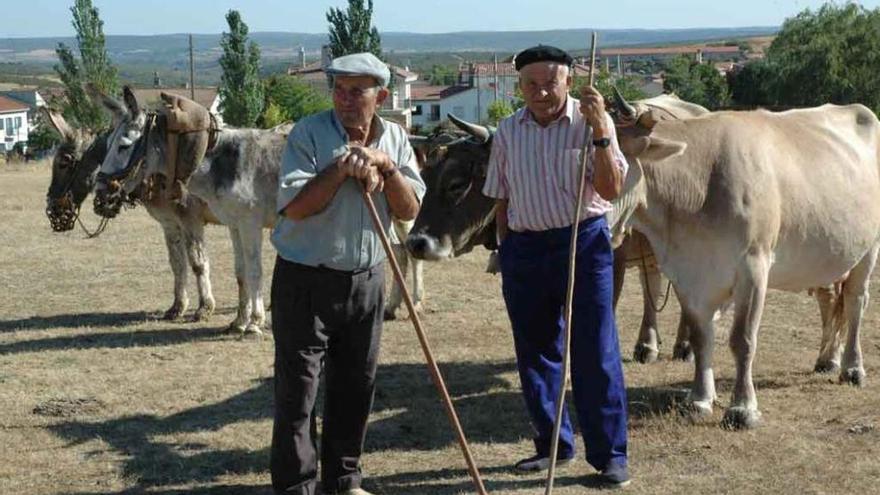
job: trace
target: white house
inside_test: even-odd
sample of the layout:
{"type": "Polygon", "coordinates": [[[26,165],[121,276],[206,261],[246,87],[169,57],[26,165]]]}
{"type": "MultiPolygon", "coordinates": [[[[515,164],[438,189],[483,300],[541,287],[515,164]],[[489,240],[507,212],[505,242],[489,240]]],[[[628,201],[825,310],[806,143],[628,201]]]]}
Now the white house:
{"type": "Polygon", "coordinates": [[[4,91],[0,92],[0,96],[3,96],[15,100],[28,106],[29,131],[32,132],[37,123],[38,117],[37,113],[40,107],[46,106],[46,101],[36,88],[30,89],[24,89],[4,91]]]}
{"type": "Polygon", "coordinates": [[[475,98],[475,89],[467,86],[440,86],[416,85],[412,88],[412,129],[429,129],[438,125],[446,119],[447,114],[451,113],[463,119],[474,121],[478,120],[477,109],[471,104],[475,98]]]}
{"type": "Polygon", "coordinates": [[[0,151],[7,152],[11,151],[17,143],[23,143],[23,147],[27,145],[29,124],[28,116],[29,106],[23,103],[4,96],[0,96],[0,137],[2,137],[0,151]]]}

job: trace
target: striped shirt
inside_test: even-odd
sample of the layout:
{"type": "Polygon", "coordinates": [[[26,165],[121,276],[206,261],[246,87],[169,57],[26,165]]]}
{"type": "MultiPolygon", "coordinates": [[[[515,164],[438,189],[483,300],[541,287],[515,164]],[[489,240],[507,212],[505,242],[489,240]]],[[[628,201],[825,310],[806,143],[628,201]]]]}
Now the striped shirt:
{"type": "MultiPolygon", "coordinates": [[[[489,197],[508,200],[508,227],[514,231],[540,231],[571,226],[576,205],[581,151],[585,140],[585,120],[580,112],[578,99],[568,97],[564,114],[544,128],[534,120],[525,106],[501,122],[494,136],[486,181],[482,193],[489,197]]],[[[592,183],[594,145],[590,144],[581,220],[605,214],[611,210],[611,204],[596,193],[592,183]]],[[[617,166],[625,177],[628,165],[619,147],[611,118],[606,115],[612,152],[617,166]]]]}

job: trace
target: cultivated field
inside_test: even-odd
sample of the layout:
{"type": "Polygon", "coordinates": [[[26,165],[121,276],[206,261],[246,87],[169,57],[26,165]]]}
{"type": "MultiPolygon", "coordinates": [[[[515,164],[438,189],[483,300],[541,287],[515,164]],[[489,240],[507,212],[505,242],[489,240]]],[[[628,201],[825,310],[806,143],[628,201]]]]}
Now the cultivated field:
{"type": "MultiPolygon", "coordinates": [[[[99,239],[86,240],[80,230],[61,235],[51,233],[43,211],[49,172],[31,167],[0,171],[0,494],[269,494],[268,449],[271,429],[273,340],[243,342],[221,332],[232,317],[236,296],[230,245],[224,228],[209,228],[209,251],[218,312],[207,324],[156,320],[171,302],[171,276],[159,227],[141,208],[123,213],[99,239]]],[[[634,481],[627,494],[677,493],[877,493],[880,465],[880,310],[875,303],[867,312],[862,340],[869,380],[863,389],[837,385],[836,377],[811,374],[819,340],[818,306],[804,294],[770,293],[754,372],[765,423],[755,431],[730,432],[720,429],[721,407],[710,420],[691,425],[671,408],[683,397],[692,375],[692,365],[668,361],[678,311],[673,301],[661,316],[664,347],[661,362],[649,366],[632,363],[630,356],[640,318],[641,301],[632,272],[619,316],[631,415],[631,462],[634,481]]],[[[486,252],[479,250],[453,263],[427,266],[428,302],[424,321],[490,492],[509,494],[542,493],[543,476],[517,476],[509,468],[518,458],[531,454],[530,430],[519,393],[507,320],[500,297],[499,279],[482,272],[486,252]]],[[[364,461],[368,488],[380,494],[450,494],[473,493],[461,456],[428,375],[413,331],[406,320],[386,324],[378,391],[364,461]]],[[[722,321],[716,348],[716,370],[721,406],[728,402],[734,369],[725,340],[730,315],[722,321]]],[[[591,468],[582,461],[559,469],[556,494],[589,493],[591,468]]],[[[274,253],[266,241],[263,268],[270,275],[274,253]]],[[[90,226],[97,223],[87,204],[83,217],[90,226]]]]}

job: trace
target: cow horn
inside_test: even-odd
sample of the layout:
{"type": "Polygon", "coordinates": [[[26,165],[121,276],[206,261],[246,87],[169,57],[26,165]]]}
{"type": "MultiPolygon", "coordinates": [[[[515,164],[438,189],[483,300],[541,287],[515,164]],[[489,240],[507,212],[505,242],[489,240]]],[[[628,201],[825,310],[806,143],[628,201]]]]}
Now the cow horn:
{"type": "Polygon", "coordinates": [[[638,117],[638,113],[635,107],[628,103],[616,86],[612,85],[613,95],[615,105],[621,116],[627,120],[634,120],[638,117]]]}
{"type": "Polygon", "coordinates": [[[446,115],[457,127],[478,139],[483,143],[488,142],[491,136],[490,130],[486,127],[470,123],[461,119],[450,113],[446,115]]]}

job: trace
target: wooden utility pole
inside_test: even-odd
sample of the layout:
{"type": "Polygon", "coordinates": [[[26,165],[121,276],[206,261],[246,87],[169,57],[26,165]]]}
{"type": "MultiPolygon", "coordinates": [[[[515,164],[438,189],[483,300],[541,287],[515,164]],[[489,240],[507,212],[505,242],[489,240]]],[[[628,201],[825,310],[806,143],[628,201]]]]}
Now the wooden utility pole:
{"type": "Polygon", "coordinates": [[[189,34],[189,55],[190,77],[190,90],[191,100],[195,101],[195,95],[194,72],[194,66],[193,43],[193,38],[192,34],[189,34]]]}

